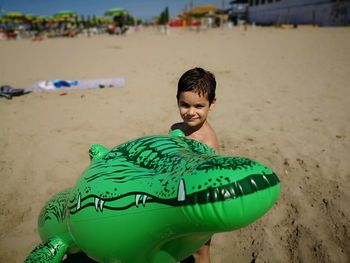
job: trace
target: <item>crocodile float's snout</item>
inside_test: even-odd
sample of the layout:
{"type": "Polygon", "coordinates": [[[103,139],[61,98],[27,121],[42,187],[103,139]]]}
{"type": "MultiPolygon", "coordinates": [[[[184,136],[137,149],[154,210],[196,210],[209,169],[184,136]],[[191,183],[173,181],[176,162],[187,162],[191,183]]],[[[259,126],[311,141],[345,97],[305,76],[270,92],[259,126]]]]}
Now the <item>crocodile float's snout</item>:
{"type": "Polygon", "coordinates": [[[212,158],[197,166],[196,171],[192,176],[202,179],[194,181],[188,178],[186,200],[183,202],[189,205],[183,207],[187,216],[201,228],[207,231],[210,229],[215,232],[236,229],[244,226],[254,221],[263,215],[271,208],[278,198],[280,191],[279,179],[273,171],[267,167],[253,160],[237,157],[221,157],[219,158],[212,158]],[[190,189],[194,192],[189,193],[190,189]]]}

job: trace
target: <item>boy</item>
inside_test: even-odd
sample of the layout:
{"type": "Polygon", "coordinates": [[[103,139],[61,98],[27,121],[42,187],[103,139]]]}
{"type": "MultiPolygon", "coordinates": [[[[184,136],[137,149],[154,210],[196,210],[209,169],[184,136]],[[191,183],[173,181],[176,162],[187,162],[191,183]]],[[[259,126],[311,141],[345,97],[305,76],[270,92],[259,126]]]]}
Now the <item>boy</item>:
{"type": "Polygon", "coordinates": [[[216,100],[215,96],[216,82],[214,75],[212,73],[201,68],[193,68],[184,73],[179,80],[177,94],[176,96],[180,115],[184,122],[176,123],[171,126],[171,130],[179,129],[184,132],[185,136],[192,139],[203,143],[216,150],[219,150],[218,140],[213,129],[207,120],[208,112],[214,108],[216,100]]]}
{"type": "MultiPolygon", "coordinates": [[[[180,78],[178,83],[177,98],[179,112],[183,122],[178,123],[171,125],[171,130],[180,129],[185,135],[187,137],[205,144],[217,151],[219,150],[219,144],[215,132],[207,120],[208,112],[213,109],[216,101],[215,93],[216,85],[215,77],[212,73],[201,68],[194,68],[185,72],[180,78]]],[[[194,254],[195,262],[198,263],[210,263],[210,256],[209,252],[210,240],[194,254]]],[[[194,262],[193,256],[182,261],[184,263],[189,263],[194,262]]]]}

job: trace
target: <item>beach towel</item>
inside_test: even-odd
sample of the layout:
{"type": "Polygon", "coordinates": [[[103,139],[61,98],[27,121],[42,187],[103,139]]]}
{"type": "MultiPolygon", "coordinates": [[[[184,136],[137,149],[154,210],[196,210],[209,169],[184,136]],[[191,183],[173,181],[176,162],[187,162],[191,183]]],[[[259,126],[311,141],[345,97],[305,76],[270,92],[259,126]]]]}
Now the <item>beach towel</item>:
{"type": "Polygon", "coordinates": [[[111,78],[85,79],[81,80],[64,80],[60,79],[52,80],[47,80],[41,81],[33,85],[29,90],[35,92],[45,91],[58,90],[58,89],[65,90],[93,89],[96,88],[119,88],[125,86],[125,79],[122,77],[113,77],[111,78]]]}

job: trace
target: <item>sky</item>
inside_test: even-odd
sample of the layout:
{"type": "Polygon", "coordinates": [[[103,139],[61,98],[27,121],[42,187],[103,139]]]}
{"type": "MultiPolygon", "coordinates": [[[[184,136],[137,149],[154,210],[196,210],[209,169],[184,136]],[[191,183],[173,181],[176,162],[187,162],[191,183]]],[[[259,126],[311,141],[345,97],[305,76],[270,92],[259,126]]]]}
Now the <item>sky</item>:
{"type": "Polygon", "coordinates": [[[47,16],[51,16],[57,12],[63,10],[72,10],[83,16],[91,15],[102,16],[107,9],[112,8],[126,8],[131,15],[141,19],[149,20],[156,16],[159,16],[162,11],[167,7],[169,8],[170,17],[174,17],[175,15],[180,13],[185,9],[186,5],[189,6],[191,2],[193,2],[193,6],[213,4],[220,8],[222,8],[224,2],[226,9],[228,6],[230,1],[220,0],[0,0],[0,6],[2,13],[7,12],[13,12],[13,11],[36,15],[47,16]]]}

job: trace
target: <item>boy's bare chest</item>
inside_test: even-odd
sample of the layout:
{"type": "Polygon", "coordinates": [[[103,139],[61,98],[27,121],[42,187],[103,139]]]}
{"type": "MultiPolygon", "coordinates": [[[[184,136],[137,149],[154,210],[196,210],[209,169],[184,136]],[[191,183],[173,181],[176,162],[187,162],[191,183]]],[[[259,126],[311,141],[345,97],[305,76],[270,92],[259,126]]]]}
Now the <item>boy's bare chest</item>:
{"type": "Polygon", "coordinates": [[[213,141],[217,140],[214,134],[214,133],[209,130],[205,130],[203,131],[199,130],[187,136],[189,138],[200,142],[206,144],[211,145],[213,141]]]}

